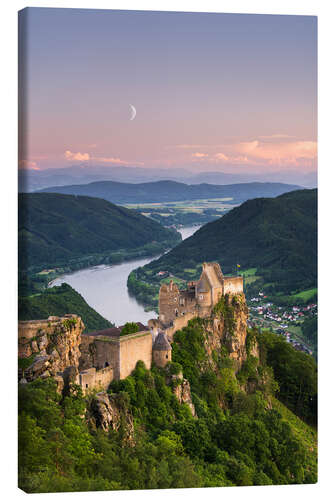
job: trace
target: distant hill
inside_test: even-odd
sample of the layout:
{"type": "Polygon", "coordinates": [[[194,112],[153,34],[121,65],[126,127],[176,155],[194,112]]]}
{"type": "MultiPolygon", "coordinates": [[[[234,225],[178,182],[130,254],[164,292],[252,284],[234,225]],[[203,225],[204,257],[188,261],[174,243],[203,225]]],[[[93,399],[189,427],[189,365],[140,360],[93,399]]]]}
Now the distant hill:
{"type": "Polygon", "coordinates": [[[240,264],[240,270],[254,267],[266,283],[272,283],[272,291],[284,293],[316,286],[317,276],[317,189],[296,191],[281,195],[273,199],[261,198],[250,200],[233,209],[220,219],[205,225],[194,234],[162,257],[139,269],[139,278],[145,282],[152,282],[151,276],[154,276],[153,282],[158,271],[168,271],[178,277],[189,279],[191,271],[193,280],[199,272],[199,264],[205,261],[219,261],[224,273],[235,273],[236,265],[240,264]]]}
{"type": "Polygon", "coordinates": [[[175,230],[167,229],[156,222],[132,210],[117,206],[107,201],[90,197],[43,193],[19,194],[19,267],[21,271],[34,266],[38,268],[63,265],[81,258],[87,259],[87,265],[93,265],[93,255],[109,255],[116,252],[123,252],[125,258],[141,249],[152,254],[175,245],[182,238],[175,230]]]}
{"type": "Polygon", "coordinates": [[[299,186],[280,183],[263,183],[257,182],[238,184],[223,185],[203,184],[196,184],[190,185],[178,182],[165,180],[163,181],[134,184],[109,181],[92,182],[92,183],[81,185],[59,186],[51,187],[41,190],[41,192],[56,193],[90,196],[102,198],[117,204],[138,203],[152,203],[214,198],[233,198],[233,203],[240,203],[250,198],[263,197],[273,197],[299,188],[299,186]]]}
{"type": "Polygon", "coordinates": [[[202,171],[179,168],[174,169],[150,167],[126,166],[87,165],[83,163],[59,168],[50,168],[37,170],[25,169],[18,169],[18,182],[19,192],[31,192],[54,186],[67,186],[75,184],[85,184],[100,181],[112,181],[124,183],[144,183],[168,180],[189,184],[197,184],[206,183],[223,185],[256,182],[263,182],[295,184],[309,188],[317,187],[317,178],[316,171],[305,173],[289,170],[279,170],[278,165],[273,172],[246,173],[240,165],[231,173],[220,171],[210,171],[206,169],[202,171]]]}
{"type": "Polygon", "coordinates": [[[81,317],[85,325],[86,332],[102,329],[109,328],[113,325],[87,304],[83,297],[69,285],[64,283],[60,286],[58,286],[47,289],[41,294],[29,297],[19,297],[19,320],[47,319],[50,316],[61,316],[75,312],[81,317]]]}

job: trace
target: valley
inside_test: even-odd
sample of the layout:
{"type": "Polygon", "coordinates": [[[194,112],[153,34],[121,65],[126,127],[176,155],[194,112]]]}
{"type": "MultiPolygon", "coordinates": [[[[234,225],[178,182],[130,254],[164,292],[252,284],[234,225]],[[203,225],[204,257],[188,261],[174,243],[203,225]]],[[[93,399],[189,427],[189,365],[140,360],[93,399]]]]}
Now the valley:
{"type": "MultiPolygon", "coordinates": [[[[316,290],[311,258],[303,259],[286,280],[286,271],[299,253],[297,222],[311,228],[314,192],[282,194],[282,204],[290,215],[284,218],[279,199],[256,199],[228,209],[226,199],[214,199],[214,209],[226,214],[207,224],[181,227],[180,213],[205,214],[209,200],[137,206],[136,210],[120,207],[121,221],[114,225],[118,208],[103,200],[65,195],[72,208],[61,215],[66,242],[55,233],[51,218],[61,216],[57,211],[38,208],[36,215],[21,224],[21,240],[33,245],[32,258],[38,260],[39,242],[45,241],[48,249],[55,247],[41,265],[25,265],[21,274],[19,308],[19,385],[20,487],[28,492],[67,491],[101,489],[287,484],[316,482],[317,473],[316,451],[317,441],[316,290]],[[160,247],[152,240],[149,257],[127,260],[143,250],[141,246],[124,251],[124,262],[110,260],[111,254],[99,251],[108,227],[114,245],[124,240],[127,215],[139,223],[129,226],[132,236],[148,223],[151,230],[166,238],[160,247]],[[66,263],[57,256],[64,252],[76,250],[93,227],[97,255],[74,255],[66,263]],[[62,440],[61,451],[72,463],[66,470],[50,454],[54,435],[60,425],[62,440]],[[177,220],[169,230],[150,218],[154,207],[177,220]],[[48,455],[49,468],[40,474],[33,466],[41,461],[44,449],[48,455]],[[159,472],[160,479],[151,480],[151,470],[145,469],[147,455],[159,472]],[[128,472],[128,462],[140,466],[141,474],[128,472]],[[33,217],[37,217],[39,230],[36,242],[33,217]],[[49,418],[38,420],[42,405],[49,418]],[[251,224],[261,228],[252,240],[251,224]],[[164,477],[159,465],[160,459],[169,471],[164,477]],[[253,241],[261,242],[262,247],[252,248],[253,241]],[[101,463],[100,456],[109,461],[105,468],[101,463]],[[275,258],[277,250],[285,268],[275,258]],[[88,223],[93,207],[92,226],[88,223]],[[99,203],[106,204],[100,214],[99,203]],[[84,224],[78,224],[82,212],[84,224]],[[210,262],[199,261],[201,255],[210,262]]],[[[301,243],[311,256],[313,240],[309,238],[301,243]]]]}
{"type": "Polygon", "coordinates": [[[233,202],[233,198],[215,198],[210,199],[186,200],[178,202],[166,202],[138,204],[125,204],[126,208],[136,209],[140,213],[157,221],[164,226],[177,228],[194,224],[201,225],[212,221],[222,216],[237,205],[233,202]]]}

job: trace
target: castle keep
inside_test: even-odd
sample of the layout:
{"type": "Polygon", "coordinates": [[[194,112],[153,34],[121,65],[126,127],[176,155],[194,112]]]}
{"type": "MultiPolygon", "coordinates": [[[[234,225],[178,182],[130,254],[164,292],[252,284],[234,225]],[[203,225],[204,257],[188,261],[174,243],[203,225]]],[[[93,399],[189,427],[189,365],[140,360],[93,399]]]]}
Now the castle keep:
{"type": "Polygon", "coordinates": [[[224,276],[218,263],[214,262],[212,263],[203,263],[202,272],[199,280],[187,282],[187,290],[179,290],[178,286],[171,280],[169,284],[163,284],[160,289],[159,296],[159,320],[149,320],[148,325],[155,329],[160,328],[164,329],[171,340],[175,331],[186,326],[189,320],[195,317],[208,317],[214,307],[222,296],[227,295],[234,295],[243,292],[243,277],[239,276],[233,277],[224,276]]]}
{"type": "Polygon", "coordinates": [[[80,385],[84,393],[94,388],[107,389],[112,380],[123,379],[130,375],[139,360],[143,361],[146,367],[150,369],[153,361],[158,367],[164,367],[172,358],[172,342],[174,333],[187,325],[189,320],[195,317],[208,317],[221,297],[225,295],[235,295],[243,292],[243,277],[225,277],[218,263],[204,263],[199,281],[188,282],[186,290],[180,290],[175,283],[161,284],[159,295],[159,318],[148,320],[148,327],[138,323],[139,332],[121,336],[121,328],[112,328],[85,334],[82,319],[75,315],[66,315],[62,318],[50,317],[46,320],[19,321],[19,358],[28,358],[34,354],[34,362],[21,375],[21,380],[27,382],[39,376],[53,376],[61,388],[69,379],[80,385]]]}

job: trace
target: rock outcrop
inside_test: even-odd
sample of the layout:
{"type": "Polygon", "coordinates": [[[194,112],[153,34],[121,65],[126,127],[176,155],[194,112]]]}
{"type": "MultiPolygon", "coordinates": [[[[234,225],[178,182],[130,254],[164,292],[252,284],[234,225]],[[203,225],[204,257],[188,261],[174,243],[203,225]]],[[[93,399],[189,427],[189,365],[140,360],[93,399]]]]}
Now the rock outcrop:
{"type": "Polygon", "coordinates": [[[93,399],[90,406],[90,414],[89,421],[91,425],[97,428],[100,428],[107,432],[111,429],[118,432],[122,430],[123,434],[123,438],[125,442],[131,445],[134,444],[134,428],[133,417],[127,407],[123,394],[113,394],[111,395],[105,392],[99,392],[93,399]]]}
{"type": "Polygon", "coordinates": [[[220,352],[223,345],[227,349],[229,356],[235,363],[236,370],[240,369],[241,365],[247,359],[246,345],[247,329],[248,309],[246,302],[245,295],[242,293],[232,296],[225,295],[213,310],[211,317],[207,322],[205,329],[207,333],[207,337],[205,341],[205,348],[212,367],[214,363],[213,351],[220,352]]]}
{"type": "Polygon", "coordinates": [[[196,417],[195,407],[192,401],[190,384],[188,380],[184,378],[180,377],[176,375],[173,375],[172,378],[173,393],[174,393],[179,403],[188,405],[190,409],[192,416],[196,417]]]}
{"type": "MultiPolygon", "coordinates": [[[[71,366],[77,369],[79,365],[79,359],[81,354],[79,348],[81,341],[81,334],[84,328],[84,324],[79,316],[73,314],[62,317],[49,317],[48,320],[32,321],[19,321],[18,350],[19,358],[32,362],[24,370],[24,376],[28,382],[40,377],[55,376],[66,369],[71,366]]],[[[18,375],[23,376],[23,371],[18,375]]]]}

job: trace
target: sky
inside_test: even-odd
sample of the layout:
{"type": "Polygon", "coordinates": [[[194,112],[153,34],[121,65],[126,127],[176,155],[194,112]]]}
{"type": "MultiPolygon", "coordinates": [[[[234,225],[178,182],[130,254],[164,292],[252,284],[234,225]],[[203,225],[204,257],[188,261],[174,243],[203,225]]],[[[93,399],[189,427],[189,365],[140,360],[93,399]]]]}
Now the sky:
{"type": "Polygon", "coordinates": [[[214,171],[252,173],[283,171],[314,172],[317,167],[317,17],[231,14],[151,12],[75,9],[28,8],[20,12],[20,57],[19,61],[20,129],[19,167],[30,170],[65,167],[80,164],[90,166],[135,166],[169,168],[185,168],[192,171],[214,171]],[[136,117],[131,121],[131,104],[136,110],[136,117]]]}

